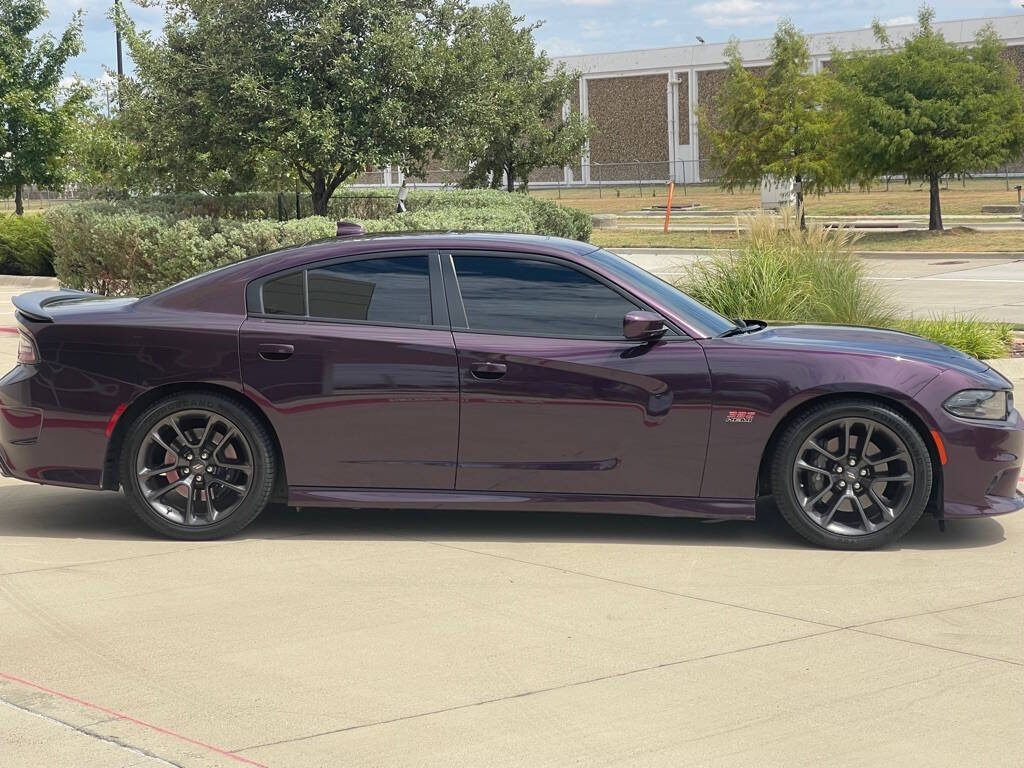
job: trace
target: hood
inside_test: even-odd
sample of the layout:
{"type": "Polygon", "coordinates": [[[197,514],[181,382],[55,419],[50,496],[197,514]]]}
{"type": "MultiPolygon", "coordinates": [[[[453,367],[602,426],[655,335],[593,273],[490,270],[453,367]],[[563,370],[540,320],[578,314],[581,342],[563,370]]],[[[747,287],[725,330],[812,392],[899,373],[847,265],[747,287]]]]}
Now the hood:
{"type": "Polygon", "coordinates": [[[990,369],[987,364],[960,351],[909,333],[864,327],[811,325],[795,325],[791,326],[770,326],[760,331],[736,337],[745,344],[856,353],[906,359],[933,365],[943,369],[955,369],[967,373],[982,373],[990,369]]]}

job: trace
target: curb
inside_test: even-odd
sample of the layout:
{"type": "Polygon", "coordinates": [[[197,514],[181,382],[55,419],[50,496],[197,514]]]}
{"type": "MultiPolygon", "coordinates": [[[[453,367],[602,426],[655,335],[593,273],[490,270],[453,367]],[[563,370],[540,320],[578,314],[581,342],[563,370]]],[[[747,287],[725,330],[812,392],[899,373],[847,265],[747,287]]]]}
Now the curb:
{"type": "Polygon", "coordinates": [[[0,290],[7,288],[12,288],[16,290],[20,290],[33,288],[40,289],[56,289],[60,286],[57,277],[32,276],[0,275],[0,290]]]}

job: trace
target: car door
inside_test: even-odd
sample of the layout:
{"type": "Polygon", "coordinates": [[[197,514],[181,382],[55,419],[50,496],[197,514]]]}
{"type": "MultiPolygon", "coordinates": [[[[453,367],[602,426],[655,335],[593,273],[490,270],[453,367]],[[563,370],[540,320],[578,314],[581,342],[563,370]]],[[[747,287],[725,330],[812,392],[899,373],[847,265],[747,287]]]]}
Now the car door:
{"type": "Polygon", "coordinates": [[[555,258],[517,254],[457,251],[441,254],[461,379],[460,454],[457,481],[458,490],[572,494],[698,496],[708,440],[711,392],[709,371],[702,347],[677,328],[657,341],[631,341],[623,337],[623,315],[635,309],[648,309],[641,301],[578,265],[555,258]]]}
{"type": "Polygon", "coordinates": [[[241,327],[239,339],[243,382],[246,392],[263,406],[280,438],[289,485],[352,488],[380,488],[453,489],[455,480],[459,414],[457,361],[440,279],[437,251],[351,257],[271,276],[251,285],[247,297],[249,315],[241,327]]]}

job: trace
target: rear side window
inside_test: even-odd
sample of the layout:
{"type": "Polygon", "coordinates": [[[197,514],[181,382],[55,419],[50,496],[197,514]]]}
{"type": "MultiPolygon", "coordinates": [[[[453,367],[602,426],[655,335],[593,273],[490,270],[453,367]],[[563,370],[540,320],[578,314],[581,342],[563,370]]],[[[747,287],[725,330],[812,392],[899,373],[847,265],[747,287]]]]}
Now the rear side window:
{"type": "Polygon", "coordinates": [[[263,309],[264,313],[269,314],[296,315],[301,316],[306,314],[305,301],[305,272],[297,272],[268,282],[262,287],[263,309]]]}
{"type": "Polygon", "coordinates": [[[308,271],[309,314],[313,317],[343,320],[359,320],[390,324],[428,325],[432,323],[428,261],[426,256],[408,256],[341,263],[308,271]]]}
{"type": "Polygon", "coordinates": [[[477,256],[454,256],[454,262],[469,328],[473,330],[545,336],[585,336],[622,338],[624,314],[638,308],[631,301],[592,277],[569,267],[536,259],[477,256]]]}
{"type": "Polygon", "coordinates": [[[341,321],[359,321],[398,325],[430,325],[433,321],[431,306],[428,257],[424,256],[401,256],[344,262],[290,274],[267,282],[262,286],[262,301],[264,314],[300,316],[341,321]]]}

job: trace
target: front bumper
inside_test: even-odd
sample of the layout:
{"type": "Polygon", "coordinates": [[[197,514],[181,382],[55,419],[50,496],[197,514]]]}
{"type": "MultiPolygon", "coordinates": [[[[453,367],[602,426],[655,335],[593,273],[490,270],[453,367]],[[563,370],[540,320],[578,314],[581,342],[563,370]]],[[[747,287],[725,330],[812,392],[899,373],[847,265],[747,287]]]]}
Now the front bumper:
{"type": "MultiPolygon", "coordinates": [[[[1024,509],[1024,498],[1017,489],[1024,457],[1024,420],[1015,409],[1005,421],[968,420],[953,416],[943,409],[942,404],[953,392],[978,385],[974,379],[962,379],[950,370],[938,377],[919,394],[918,399],[928,408],[932,423],[928,426],[938,435],[946,455],[938,482],[938,491],[934,513],[941,518],[954,519],[1000,515],[1024,509]]],[[[1006,385],[1001,377],[985,383],[994,389],[1006,385]]]]}
{"type": "Polygon", "coordinates": [[[989,495],[984,496],[984,504],[978,505],[946,501],[941,514],[942,519],[961,519],[985,517],[989,517],[1007,514],[1024,509],[1024,495],[1018,492],[1012,498],[989,495]]]}

